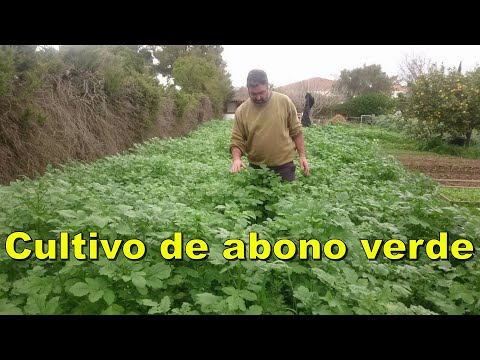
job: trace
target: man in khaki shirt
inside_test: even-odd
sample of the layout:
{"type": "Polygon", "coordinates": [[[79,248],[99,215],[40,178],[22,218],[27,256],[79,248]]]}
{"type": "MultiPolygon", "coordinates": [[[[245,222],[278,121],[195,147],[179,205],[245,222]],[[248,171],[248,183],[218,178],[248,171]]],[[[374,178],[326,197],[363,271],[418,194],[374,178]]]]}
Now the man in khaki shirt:
{"type": "Polygon", "coordinates": [[[305,155],[303,128],[297,116],[296,107],[288,96],[270,90],[267,75],[263,70],[254,69],[250,71],[247,77],[247,86],[249,97],[235,112],[235,119],[230,142],[230,152],[232,156],[232,164],[230,172],[235,173],[246,167],[242,160],[242,155],[246,155],[251,167],[258,168],[262,165],[266,165],[281,176],[283,180],[294,181],[296,168],[293,161],[298,151],[299,157],[299,164],[305,175],[309,177],[309,165],[305,155]]]}

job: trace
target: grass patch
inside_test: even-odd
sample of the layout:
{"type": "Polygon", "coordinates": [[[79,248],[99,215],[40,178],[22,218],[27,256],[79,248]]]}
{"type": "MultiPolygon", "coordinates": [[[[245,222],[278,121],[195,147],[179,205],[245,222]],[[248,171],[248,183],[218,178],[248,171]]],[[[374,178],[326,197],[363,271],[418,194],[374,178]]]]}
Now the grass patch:
{"type": "MultiPolygon", "coordinates": [[[[432,155],[442,157],[450,157],[455,156],[465,158],[476,158],[480,157],[479,147],[477,138],[473,139],[475,145],[469,148],[445,144],[435,148],[430,148],[428,151],[420,150],[422,144],[397,131],[373,125],[348,124],[348,126],[354,129],[353,133],[359,138],[372,140],[378,144],[382,152],[389,155],[398,156],[413,156],[432,155]]],[[[480,189],[472,188],[454,188],[440,187],[440,193],[453,204],[457,204],[469,208],[475,215],[480,216],[480,189]]]]}
{"type": "Polygon", "coordinates": [[[374,125],[364,125],[349,123],[348,125],[356,130],[361,137],[366,139],[375,140],[383,151],[387,154],[394,155],[424,155],[429,154],[441,156],[452,156],[475,159],[480,157],[480,145],[476,135],[472,140],[472,146],[467,147],[445,144],[440,144],[437,146],[426,147],[423,143],[416,141],[402,133],[397,131],[374,125]]]}
{"type": "Polygon", "coordinates": [[[406,149],[399,149],[392,147],[384,146],[380,146],[382,151],[386,153],[386,154],[404,156],[416,156],[435,155],[439,155],[437,154],[431,153],[423,151],[406,149]]]}
{"type": "Polygon", "coordinates": [[[465,202],[478,203],[480,206],[480,189],[474,188],[441,188],[441,193],[445,196],[451,200],[455,202],[465,202]]]}
{"type": "Polygon", "coordinates": [[[440,187],[440,193],[452,203],[469,208],[475,216],[480,216],[480,189],[476,188],[452,188],[440,187]]]}
{"type": "Polygon", "coordinates": [[[354,133],[358,136],[363,138],[376,141],[382,149],[389,153],[390,151],[405,150],[417,151],[418,149],[417,143],[413,140],[409,139],[400,133],[377,126],[367,125],[351,124],[345,125],[355,129],[354,133]]]}

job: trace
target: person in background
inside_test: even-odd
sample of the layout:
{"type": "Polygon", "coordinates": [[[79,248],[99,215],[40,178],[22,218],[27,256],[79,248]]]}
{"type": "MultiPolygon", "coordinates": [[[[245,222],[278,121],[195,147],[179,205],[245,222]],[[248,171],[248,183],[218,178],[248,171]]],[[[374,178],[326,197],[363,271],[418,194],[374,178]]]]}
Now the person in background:
{"type": "Polygon", "coordinates": [[[310,112],[315,102],[315,101],[311,93],[307,92],[305,98],[305,103],[301,121],[302,125],[305,127],[311,126],[312,123],[310,117],[310,112]]]}
{"type": "Polygon", "coordinates": [[[305,176],[309,176],[310,170],[305,151],[304,142],[303,128],[297,116],[297,110],[291,99],[286,95],[270,90],[266,71],[254,69],[247,74],[247,86],[249,98],[239,106],[235,113],[234,124],[232,130],[229,148],[232,158],[231,173],[235,173],[246,167],[241,157],[246,154],[250,166],[257,169],[264,165],[279,174],[284,181],[296,181],[296,168],[294,160],[298,151],[300,167],[305,176]]]}

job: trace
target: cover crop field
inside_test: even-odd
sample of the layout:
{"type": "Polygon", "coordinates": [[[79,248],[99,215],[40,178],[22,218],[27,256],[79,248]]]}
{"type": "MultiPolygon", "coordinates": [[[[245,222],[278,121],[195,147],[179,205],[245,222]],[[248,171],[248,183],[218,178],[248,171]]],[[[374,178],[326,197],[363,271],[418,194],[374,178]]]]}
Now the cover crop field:
{"type": "Polygon", "coordinates": [[[88,164],[70,163],[61,169],[50,169],[45,175],[34,180],[22,179],[0,188],[0,314],[385,314],[480,314],[480,270],[478,257],[480,218],[468,208],[450,203],[441,196],[438,184],[421,174],[410,172],[392,156],[382,156],[376,143],[346,125],[315,126],[304,129],[307,155],[312,175],[304,178],[297,163],[297,182],[284,184],[270,171],[247,169],[235,174],[228,173],[231,163],[228,147],[232,121],[209,121],[187,137],[176,139],[153,139],[127,152],[88,164]],[[256,242],[267,246],[257,248],[256,242]]]}

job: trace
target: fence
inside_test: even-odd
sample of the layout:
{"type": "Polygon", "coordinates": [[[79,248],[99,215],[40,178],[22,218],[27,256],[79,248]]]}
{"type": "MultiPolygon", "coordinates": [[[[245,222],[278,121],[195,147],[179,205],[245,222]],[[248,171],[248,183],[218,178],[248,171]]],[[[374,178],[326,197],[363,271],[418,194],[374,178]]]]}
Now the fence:
{"type": "Polygon", "coordinates": [[[365,124],[369,124],[373,123],[375,116],[373,115],[362,115],[359,117],[347,117],[347,121],[356,123],[365,124]]]}
{"type": "MultiPolygon", "coordinates": [[[[359,117],[346,117],[347,122],[365,124],[372,124],[375,118],[375,115],[362,115],[359,117]]],[[[317,116],[319,117],[312,118],[312,123],[317,124],[327,124],[333,118],[335,117],[332,116],[317,116]]]]}

